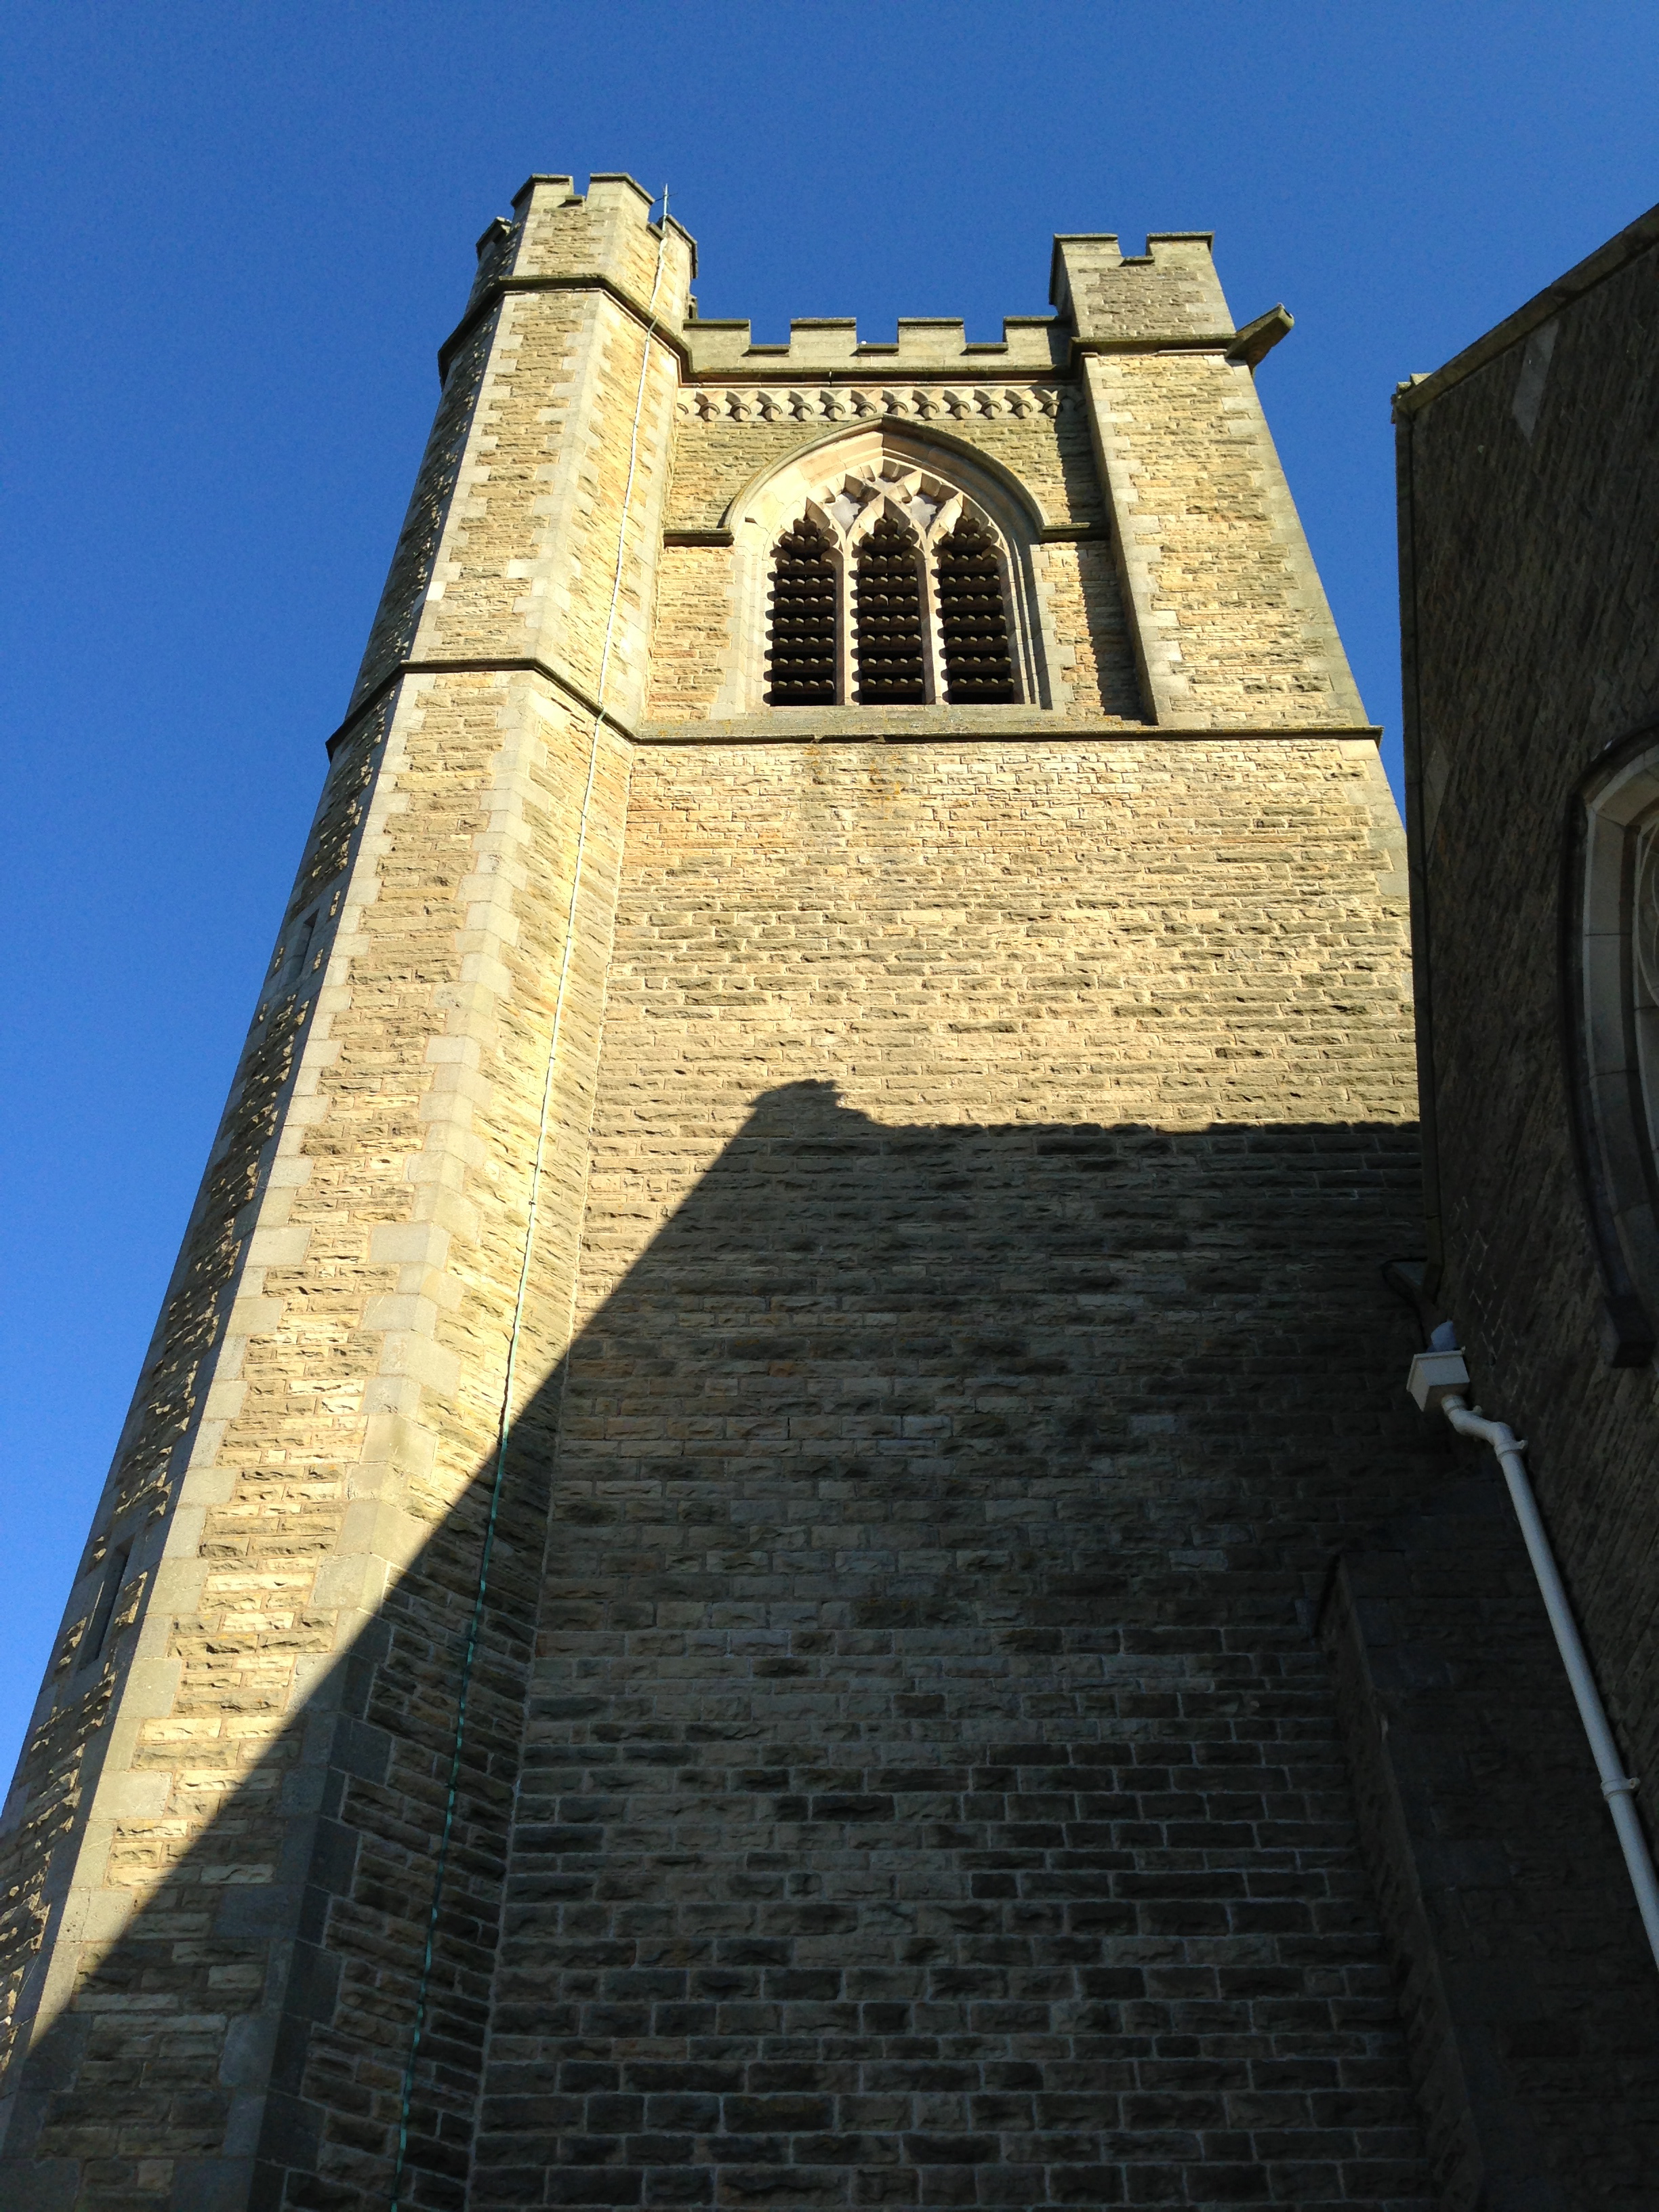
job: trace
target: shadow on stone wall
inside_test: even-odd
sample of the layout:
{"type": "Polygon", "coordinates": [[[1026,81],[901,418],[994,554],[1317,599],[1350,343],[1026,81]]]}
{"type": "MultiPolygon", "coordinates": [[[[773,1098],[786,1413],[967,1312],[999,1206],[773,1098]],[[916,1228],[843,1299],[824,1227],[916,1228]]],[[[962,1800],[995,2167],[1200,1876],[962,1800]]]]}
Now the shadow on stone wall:
{"type": "MultiPolygon", "coordinates": [[[[1426,1497],[1454,1464],[1400,1387],[1414,1338],[1378,1267],[1412,1245],[1419,1213],[1413,1132],[1395,1127],[883,1127],[810,1082],[770,1092],[595,1314],[513,1435],[428,1988],[404,2201],[433,2206],[1238,2203],[1422,2206],[1429,2201],[1396,2006],[1357,1843],[1329,1673],[1310,1632],[1334,1554],[1358,1532],[1426,1497]]],[[[155,1889],[31,2059],[3,2171],[9,2206],[367,2207],[386,2203],[488,1492],[486,1471],[390,1596],[380,1617],[155,1889]]]]}
{"type": "Polygon", "coordinates": [[[1512,1507],[1489,1455],[1468,1455],[1462,1477],[1346,1548],[1322,1613],[1322,1638],[1331,1656],[1363,1834],[1395,1963],[1438,2203],[1511,2212],[1566,2212],[1566,2208],[1644,2205],[1659,2171],[1659,1979],[1512,1507]]]}

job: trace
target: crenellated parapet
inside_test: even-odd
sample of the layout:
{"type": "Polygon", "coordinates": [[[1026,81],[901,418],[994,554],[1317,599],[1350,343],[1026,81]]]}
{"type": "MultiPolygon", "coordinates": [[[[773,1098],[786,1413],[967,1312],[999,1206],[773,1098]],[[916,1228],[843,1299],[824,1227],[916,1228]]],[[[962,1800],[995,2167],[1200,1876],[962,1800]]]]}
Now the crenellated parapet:
{"type": "Polygon", "coordinates": [[[689,290],[696,270],[696,247],[689,233],[669,215],[653,220],[653,197],[629,175],[595,173],[585,195],[575,191],[572,177],[533,174],[514,198],[514,217],[493,221],[477,241],[477,267],[463,319],[439,349],[440,374],[445,378],[480,323],[509,294],[559,290],[605,292],[684,357],[678,334],[683,319],[696,312],[689,290]]]}
{"type": "Polygon", "coordinates": [[[860,340],[855,319],[792,319],[787,344],[757,343],[749,320],[690,320],[684,330],[692,376],[750,374],[775,380],[845,374],[869,376],[872,372],[1043,374],[1065,367],[1068,358],[1071,331],[1051,316],[1005,317],[1000,341],[968,341],[963,319],[938,318],[900,319],[895,341],[860,340]]]}
{"type": "Polygon", "coordinates": [[[1215,270],[1211,233],[1149,234],[1145,256],[1122,255],[1116,234],[1059,234],[1054,238],[1050,280],[1050,301],[1080,345],[1145,349],[1206,342],[1224,347],[1236,332],[1215,270]]]}
{"type": "MultiPolygon", "coordinates": [[[[629,176],[618,173],[591,175],[585,196],[575,193],[571,178],[538,175],[529,179],[514,199],[516,245],[509,272],[514,278],[578,279],[605,276],[641,300],[649,301],[657,276],[658,245],[663,225],[651,221],[654,197],[629,176]]],[[[670,216],[665,222],[676,249],[667,256],[667,283],[659,290],[653,310],[664,321],[676,327],[687,311],[689,283],[696,273],[696,246],[690,236],[670,216]]]]}
{"type": "Polygon", "coordinates": [[[1054,238],[1050,286],[1054,315],[1005,317],[1001,340],[969,341],[960,318],[899,319],[894,342],[860,338],[854,318],[793,319],[787,344],[756,343],[749,319],[698,319],[693,305],[683,333],[691,378],[750,376],[775,380],[878,373],[975,375],[1040,374],[1065,369],[1076,346],[1146,349],[1196,345],[1228,349],[1237,334],[1212,263],[1211,233],[1149,234],[1145,255],[1125,256],[1115,234],[1064,234],[1054,238]]]}

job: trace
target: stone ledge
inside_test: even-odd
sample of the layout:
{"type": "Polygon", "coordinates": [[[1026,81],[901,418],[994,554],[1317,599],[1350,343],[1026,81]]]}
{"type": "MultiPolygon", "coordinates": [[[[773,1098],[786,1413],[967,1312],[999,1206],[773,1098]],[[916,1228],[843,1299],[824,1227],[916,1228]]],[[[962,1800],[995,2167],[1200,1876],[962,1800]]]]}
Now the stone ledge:
{"type": "Polygon", "coordinates": [[[557,275],[513,276],[495,279],[484,288],[439,349],[437,358],[441,384],[447,381],[451,364],[465,343],[507,295],[564,290],[599,292],[607,295],[658,343],[674,354],[684,371],[691,367],[688,349],[670,320],[656,314],[647,303],[603,271],[586,271],[557,275]]]}
{"type": "Polygon", "coordinates": [[[413,675],[479,674],[528,674],[538,675],[587,713],[626,738],[635,736],[632,726],[599,702],[591,691],[568,672],[533,655],[492,657],[442,656],[411,659],[398,662],[381,677],[325,742],[331,760],[337,749],[404,678],[413,675]]]}
{"type": "Polygon", "coordinates": [[[1015,706],[771,709],[722,720],[643,720],[630,734],[641,745],[794,744],[826,743],[889,744],[951,742],[969,738],[1074,743],[1081,740],[1269,741],[1311,739],[1381,741],[1381,728],[1369,724],[1173,726],[1112,718],[1064,719],[1052,710],[1015,706]]]}

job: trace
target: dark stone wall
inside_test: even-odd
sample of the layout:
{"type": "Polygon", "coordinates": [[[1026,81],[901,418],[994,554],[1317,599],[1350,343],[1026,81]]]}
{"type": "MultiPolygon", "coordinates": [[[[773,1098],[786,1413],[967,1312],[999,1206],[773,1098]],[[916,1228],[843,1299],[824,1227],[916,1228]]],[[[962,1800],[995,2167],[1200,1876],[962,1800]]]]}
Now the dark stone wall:
{"type": "MultiPolygon", "coordinates": [[[[1652,1367],[1612,1365],[1602,1344],[1603,1291],[1575,1152],[1563,969],[1577,921],[1564,910],[1564,866],[1574,793],[1596,759],[1659,714],[1659,226],[1650,217],[1420,391],[1402,396],[1400,434],[1408,794],[1435,1303],[1456,1321],[1480,1404],[1528,1439],[1534,1481],[1630,1771],[1648,1778],[1639,1804],[1650,1826],[1659,1775],[1659,1430],[1652,1367]],[[1552,324],[1554,341],[1542,380],[1532,338],[1552,324]]],[[[1537,1817],[1563,1844],[1556,1899],[1538,1889],[1535,1910],[1571,1917],[1584,1988],[1622,2016],[1602,2022],[1607,2034],[1651,2042],[1659,2018],[1659,1989],[1614,1872],[1601,1918],[1583,1912],[1582,1875],[1564,1840],[1580,1816],[1559,1792],[1583,1791],[1601,1820],[1589,1760],[1563,1745],[1554,1765],[1540,1735],[1528,1748],[1543,1788],[1537,1817]],[[1614,1974],[1614,1954],[1633,1946],[1642,1971],[1614,1974]]],[[[1610,2081],[1602,2125],[1620,2127],[1619,2094],[1610,2081]]],[[[1528,2109],[1543,2124],[1549,2098],[1534,2081],[1528,2109]]],[[[1529,1662],[1510,1638],[1520,1680],[1529,1662]]]]}
{"type": "Polygon", "coordinates": [[[1659,1991],[1619,1847],[1514,1513],[1494,1465],[1470,1457],[1471,1474],[1363,1539],[1344,1554],[1322,1612],[1322,1637],[1334,1668],[1366,1860],[1382,1900],[1424,2108],[1437,2202],[1444,2212],[1634,2212],[1650,2205],[1659,2161],[1659,1991]]]}

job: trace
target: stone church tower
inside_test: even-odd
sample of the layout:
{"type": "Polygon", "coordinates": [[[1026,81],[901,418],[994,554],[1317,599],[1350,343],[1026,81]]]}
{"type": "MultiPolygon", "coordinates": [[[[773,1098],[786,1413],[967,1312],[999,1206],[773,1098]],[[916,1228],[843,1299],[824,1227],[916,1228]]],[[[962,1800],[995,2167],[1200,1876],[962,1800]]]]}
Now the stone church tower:
{"type": "Polygon", "coordinates": [[[1315,1619],[1345,1535],[1423,1492],[1445,1462],[1399,1386],[1414,1340],[1378,1266],[1420,1248],[1402,855],[1392,801],[1254,390],[1283,311],[1235,331],[1203,235],[1055,240],[1052,317],[1013,319],[992,344],[928,319],[872,343],[842,320],[796,321],[786,347],[695,315],[692,241],[625,176],[535,177],[485,236],[427,453],[258,1008],[4,1815],[9,2208],[659,2207],[1427,2205],[1407,2064],[1315,1619]]]}

